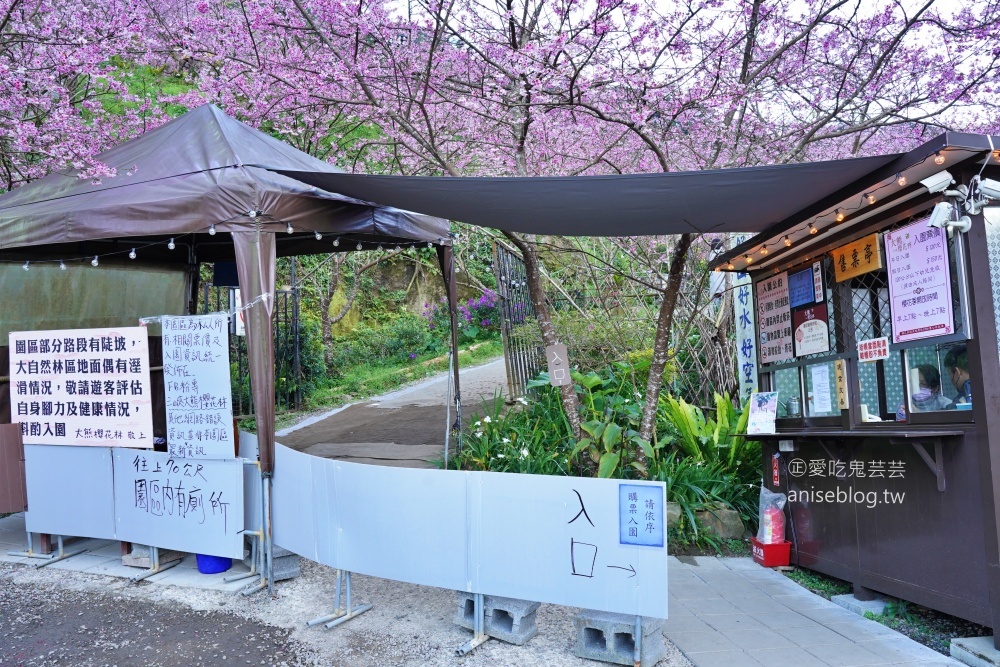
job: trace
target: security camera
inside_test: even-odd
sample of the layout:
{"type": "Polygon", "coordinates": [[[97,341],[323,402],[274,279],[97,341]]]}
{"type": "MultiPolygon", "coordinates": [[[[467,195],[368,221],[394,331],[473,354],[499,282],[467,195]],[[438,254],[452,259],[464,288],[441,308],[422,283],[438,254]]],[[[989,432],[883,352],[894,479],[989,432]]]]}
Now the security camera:
{"type": "Polygon", "coordinates": [[[992,179],[982,179],[979,184],[979,189],[982,195],[989,199],[995,200],[1000,199],[1000,182],[992,179]]]}
{"type": "Polygon", "coordinates": [[[953,213],[953,205],[948,202],[939,202],[934,208],[927,224],[928,227],[947,228],[952,221],[953,213]]]}
{"type": "Polygon", "coordinates": [[[944,191],[954,180],[949,172],[945,170],[919,181],[932,194],[944,191]]]}

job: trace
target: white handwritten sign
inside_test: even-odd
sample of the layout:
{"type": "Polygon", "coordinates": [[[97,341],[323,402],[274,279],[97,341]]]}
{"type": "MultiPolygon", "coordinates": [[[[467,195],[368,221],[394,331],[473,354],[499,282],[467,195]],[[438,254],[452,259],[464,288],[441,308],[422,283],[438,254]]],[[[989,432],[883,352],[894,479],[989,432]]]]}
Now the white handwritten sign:
{"type": "Polygon", "coordinates": [[[779,362],[793,358],[793,344],[787,271],[777,275],[759,280],[756,285],[757,321],[760,334],[760,347],[761,363],[765,364],[779,362]]]}
{"type": "Polygon", "coordinates": [[[147,331],[141,327],[13,332],[9,333],[11,402],[12,422],[20,423],[25,444],[152,447],[152,418],[147,331]]]}
{"type": "Polygon", "coordinates": [[[955,331],[952,305],[951,286],[946,234],[941,228],[928,228],[925,221],[920,221],[885,234],[885,242],[892,322],[893,343],[898,343],[951,334],[955,331]]]}
{"type": "Polygon", "coordinates": [[[229,330],[228,315],[213,315],[179,317],[167,316],[162,318],[164,382],[165,386],[168,452],[176,457],[225,459],[235,457],[231,395],[228,334],[229,330]]]}
{"type": "Polygon", "coordinates": [[[244,519],[242,461],[187,460],[164,453],[131,451],[119,448],[114,454],[114,473],[116,533],[119,540],[223,557],[242,558],[244,519]]]}

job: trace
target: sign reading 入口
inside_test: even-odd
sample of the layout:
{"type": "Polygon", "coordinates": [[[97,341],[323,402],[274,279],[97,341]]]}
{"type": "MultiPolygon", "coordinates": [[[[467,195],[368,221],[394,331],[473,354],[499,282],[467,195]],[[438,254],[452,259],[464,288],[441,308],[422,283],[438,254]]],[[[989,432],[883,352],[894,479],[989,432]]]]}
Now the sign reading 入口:
{"type": "Polygon", "coordinates": [[[784,272],[772,277],[761,279],[756,285],[757,323],[760,334],[760,359],[763,364],[778,362],[793,358],[791,315],[789,306],[788,273],[784,272]]]}
{"type": "Polygon", "coordinates": [[[551,386],[563,386],[571,384],[572,381],[568,364],[568,357],[566,345],[561,344],[547,346],[545,350],[550,382],[551,386]]]}
{"type": "Polygon", "coordinates": [[[24,444],[152,447],[152,418],[147,330],[142,327],[13,332],[9,334],[11,404],[12,422],[20,423],[24,444]]]}

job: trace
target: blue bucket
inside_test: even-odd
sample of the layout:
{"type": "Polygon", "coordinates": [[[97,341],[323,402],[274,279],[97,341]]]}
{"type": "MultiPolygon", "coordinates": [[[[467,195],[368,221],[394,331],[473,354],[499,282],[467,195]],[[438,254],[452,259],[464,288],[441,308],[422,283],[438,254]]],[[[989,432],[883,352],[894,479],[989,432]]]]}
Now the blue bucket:
{"type": "Polygon", "coordinates": [[[220,557],[200,554],[196,554],[197,567],[199,572],[203,574],[214,574],[224,572],[230,569],[232,565],[232,558],[220,557]]]}

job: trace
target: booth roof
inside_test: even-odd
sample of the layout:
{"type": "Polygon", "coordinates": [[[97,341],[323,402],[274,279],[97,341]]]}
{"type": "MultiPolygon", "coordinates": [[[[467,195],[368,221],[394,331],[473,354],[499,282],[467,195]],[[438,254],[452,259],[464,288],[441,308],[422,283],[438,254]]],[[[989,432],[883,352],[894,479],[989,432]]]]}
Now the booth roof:
{"type": "Polygon", "coordinates": [[[898,158],[894,155],[832,161],[730,169],[648,174],[559,177],[429,177],[381,176],[299,170],[279,170],[282,174],[327,191],[475,225],[525,233],[567,236],[622,236],[738,232],[758,233],[898,158]]]}
{"type": "MultiPolygon", "coordinates": [[[[259,227],[268,231],[280,231],[279,254],[332,251],[329,241],[309,247],[314,231],[374,242],[441,242],[448,238],[449,222],[320,190],[275,172],[282,170],[306,170],[314,174],[337,174],[339,169],[231,118],[213,105],[204,105],[96,157],[117,171],[116,176],[98,181],[78,178],[77,172],[55,173],[0,196],[0,250],[32,247],[30,252],[65,254],[66,245],[120,238],[131,245],[141,245],[141,237],[202,234],[198,258],[207,261],[233,255],[228,234],[213,239],[206,233],[213,223],[217,232],[246,231],[259,227]],[[303,234],[288,237],[284,232],[288,223],[303,234]],[[261,212],[250,218],[249,211],[261,212]]],[[[89,243],[90,253],[100,252],[104,245],[89,243]]]]}

